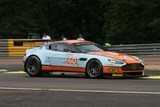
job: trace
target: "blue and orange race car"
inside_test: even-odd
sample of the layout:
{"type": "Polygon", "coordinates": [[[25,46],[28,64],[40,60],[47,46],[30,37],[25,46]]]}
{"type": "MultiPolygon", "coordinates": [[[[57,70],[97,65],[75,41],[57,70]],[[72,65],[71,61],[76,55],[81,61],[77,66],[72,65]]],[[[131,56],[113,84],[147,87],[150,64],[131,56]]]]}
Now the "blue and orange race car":
{"type": "Polygon", "coordinates": [[[33,77],[42,76],[43,72],[49,73],[50,72],[67,72],[84,73],[87,77],[94,78],[100,78],[104,76],[104,75],[112,77],[116,77],[116,76],[120,77],[137,76],[135,77],[143,76],[144,74],[144,64],[142,60],[137,57],[120,53],[119,53],[107,51],[102,50],[98,44],[89,41],[73,40],[68,40],[66,41],[59,41],[47,44],[42,45],[42,46],[31,49],[26,50],[26,54],[23,58],[24,64],[24,69],[29,75],[33,77]]]}

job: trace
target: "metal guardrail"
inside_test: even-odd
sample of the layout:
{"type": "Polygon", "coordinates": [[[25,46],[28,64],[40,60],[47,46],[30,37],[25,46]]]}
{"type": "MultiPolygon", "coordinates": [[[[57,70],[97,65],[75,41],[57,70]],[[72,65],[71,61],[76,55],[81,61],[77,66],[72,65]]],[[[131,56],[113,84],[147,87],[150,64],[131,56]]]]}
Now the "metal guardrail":
{"type": "Polygon", "coordinates": [[[125,53],[138,56],[160,56],[160,43],[153,43],[151,44],[135,44],[121,45],[113,45],[110,47],[109,48],[110,51],[114,51],[118,52],[125,53]]]}
{"type": "MultiPolygon", "coordinates": [[[[44,40],[40,39],[0,39],[0,57],[5,57],[12,56],[10,57],[17,56],[23,56],[25,52],[26,49],[38,46],[42,44],[43,44],[44,40]]],[[[129,54],[139,56],[160,56],[160,43],[153,43],[151,44],[136,44],[120,45],[113,45],[107,49],[110,51],[115,51],[117,52],[129,54]]]]}

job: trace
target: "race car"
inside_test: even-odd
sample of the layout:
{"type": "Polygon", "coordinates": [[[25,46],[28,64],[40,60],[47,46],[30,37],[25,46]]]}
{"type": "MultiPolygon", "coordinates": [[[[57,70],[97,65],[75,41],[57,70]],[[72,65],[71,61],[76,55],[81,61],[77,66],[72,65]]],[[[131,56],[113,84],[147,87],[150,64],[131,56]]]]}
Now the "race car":
{"type": "Polygon", "coordinates": [[[26,50],[25,56],[23,57],[24,65],[24,69],[31,77],[35,77],[42,76],[43,73],[56,72],[68,72],[83,73],[87,76],[85,77],[94,78],[100,78],[104,76],[104,75],[110,77],[126,77],[130,76],[139,77],[144,75],[144,62],[139,58],[135,56],[127,55],[122,53],[118,53],[109,51],[104,51],[101,47],[101,46],[95,43],[89,41],[75,40],[67,40],[65,41],[58,41],[46,44],[43,45],[35,48],[26,50]]]}

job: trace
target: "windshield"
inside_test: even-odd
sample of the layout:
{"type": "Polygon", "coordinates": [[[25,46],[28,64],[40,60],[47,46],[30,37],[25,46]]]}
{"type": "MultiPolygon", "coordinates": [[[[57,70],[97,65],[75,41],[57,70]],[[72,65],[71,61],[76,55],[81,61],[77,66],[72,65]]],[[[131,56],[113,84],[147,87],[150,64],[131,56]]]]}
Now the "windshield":
{"type": "Polygon", "coordinates": [[[91,52],[100,52],[105,51],[100,48],[99,47],[101,46],[94,44],[79,44],[75,46],[80,50],[80,51],[84,53],[91,52]]]}

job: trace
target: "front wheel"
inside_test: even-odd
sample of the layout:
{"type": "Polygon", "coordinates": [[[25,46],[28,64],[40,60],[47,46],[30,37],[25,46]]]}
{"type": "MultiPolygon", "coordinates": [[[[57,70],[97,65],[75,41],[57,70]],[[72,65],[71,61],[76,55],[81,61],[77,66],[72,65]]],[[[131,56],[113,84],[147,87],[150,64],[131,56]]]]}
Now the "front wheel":
{"type": "Polygon", "coordinates": [[[91,60],[90,60],[87,65],[86,70],[86,76],[92,78],[101,78],[103,76],[102,65],[103,64],[99,63],[101,62],[95,59],[91,60]]]}
{"type": "Polygon", "coordinates": [[[25,72],[29,73],[27,74],[30,75],[32,77],[37,77],[42,76],[41,69],[41,63],[39,59],[39,58],[36,57],[36,56],[32,56],[27,59],[24,67],[25,67],[25,72]]]}

